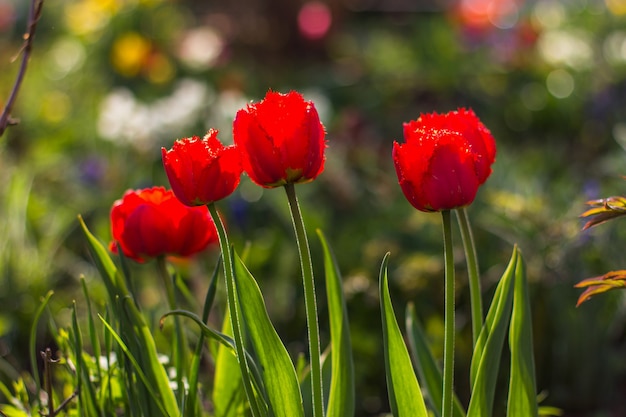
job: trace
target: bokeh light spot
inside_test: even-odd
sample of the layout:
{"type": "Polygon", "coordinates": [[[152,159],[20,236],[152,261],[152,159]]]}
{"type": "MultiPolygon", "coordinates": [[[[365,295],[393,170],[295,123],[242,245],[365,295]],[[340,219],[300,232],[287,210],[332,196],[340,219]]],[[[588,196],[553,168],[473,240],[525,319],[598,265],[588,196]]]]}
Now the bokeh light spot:
{"type": "Polygon", "coordinates": [[[546,29],[554,29],[559,27],[563,22],[566,16],[564,6],[560,2],[553,0],[543,1],[537,2],[532,11],[532,18],[534,23],[546,29]]]}
{"type": "Polygon", "coordinates": [[[573,92],[575,87],[575,83],[574,79],[569,72],[562,69],[556,69],[549,73],[546,79],[546,85],[548,90],[553,96],[557,98],[562,99],[569,97],[573,92]]]}
{"type": "Polygon", "coordinates": [[[116,71],[122,75],[129,77],[134,76],[138,74],[147,58],[151,48],[150,42],[138,33],[132,32],[128,32],[116,39],[112,47],[111,56],[112,63],[116,71]]]}
{"type": "Polygon", "coordinates": [[[513,27],[517,24],[519,15],[519,9],[515,0],[461,0],[459,7],[459,14],[463,22],[469,26],[480,28],[491,25],[503,29],[508,29],[513,27]]]}
{"type": "Polygon", "coordinates": [[[304,4],[298,14],[298,26],[301,34],[306,38],[313,40],[322,39],[328,32],[332,23],[332,15],[328,6],[323,3],[316,1],[312,1],[304,4]]]}
{"type": "Polygon", "coordinates": [[[547,101],[547,95],[546,88],[541,84],[537,82],[533,82],[525,85],[520,92],[521,100],[525,107],[530,110],[534,111],[538,111],[543,109],[546,105],[547,101]]]}
{"type": "Polygon", "coordinates": [[[55,80],[63,78],[70,73],[79,69],[84,63],[86,56],[85,49],[81,43],[74,38],[69,36],[61,38],[53,44],[47,55],[48,64],[46,67],[48,77],[55,80]]]}
{"type": "Polygon", "coordinates": [[[213,66],[222,53],[224,46],[224,42],[221,36],[214,30],[208,27],[189,30],[184,36],[180,44],[179,55],[181,60],[191,67],[198,69],[205,69],[213,66]]]}
{"type": "Polygon", "coordinates": [[[85,1],[69,4],[66,9],[65,13],[66,25],[70,31],[77,35],[88,35],[104,27],[110,21],[111,13],[115,11],[110,8],[115,5],[105,1],[93,0],[85,0],[85,1]]]}
{"type": "Polygon", "coordinates": [[[64,121],[68,116],[71,109],[71,101],[68,95],[60,91],[52,91],[44,94],[41,100],[40,114],[44,120],[54,124],[64,121]]]}
{"type": "Polygon", "coordinates": [[[622,122],[621,122],[614,125],[612,131],[613,136],[617,143],[625,150],[626,150],[626,123],[622,122]]]}
{"type": "Polygon", "coordinates": [[[605,0],[606,5],[609,11],[615,15],[619,16],[626,15],[626,1],[624,0],[605,0]]]}
{"type": "Polygon", "coordinates": [[[604,41],[603,46],[603,55],[607,62],[614,65],[626,63],[626,32],[622,31],[615,31],[607,36],[604,41]]]}
{"type": "Polygon", "coordinates": [[[575,69],[587,69],[593,65],[593,52],[589,33],[581,30],[553,30],[545,32],[540,38],[538,46],[539,52],[544,61],[553,65],[560,65],[564,64],[575,69]]]}

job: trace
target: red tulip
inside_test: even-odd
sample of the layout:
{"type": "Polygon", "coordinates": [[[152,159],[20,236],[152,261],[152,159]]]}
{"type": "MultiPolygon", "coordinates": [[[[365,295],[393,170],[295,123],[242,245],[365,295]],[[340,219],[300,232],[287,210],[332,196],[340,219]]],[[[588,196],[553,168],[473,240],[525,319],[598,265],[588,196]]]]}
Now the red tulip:
{"type": "Polygon", "coordinates": [[[223,146],[217,137],[218,131],[211,129],[203,139],[196,136],[177,140],[169,151],[162,147],[162,156],[164,167],[173,191],[181,202],[189,206],[204,205],[223,199],[229,195],[235,190],[239,183],[242,170],[240,153],[236,146],[223,146]]]}
{"type": "Polygon", "coordinates": [[[301,94],[294,91],[285,94],[269,91],[261,102],[250,104],[244,109],[238,111],[233,126],[234,141],[241,150],[243,167],[252,181],[265,188],[272,188],[291,183],[302,183],[312,181],[323,171],[325,159],[324,152],[326,145],[324,138],[325,131],[312,101],[305,101],[301,94]]]}
{"type": "Polygon", "coordinates": [[[418,119],[404,124],[405,143],[401,145],[394,141],[393,158],[400,185],[408,201],[416,208],[423,211],[441,211],[466,206],[473,202],[479,186],[484,183],[491,173],[491,166],[495,159],[496,149],[494,140],[490,132],[480,121],[471,110],[460,109],[446,114],[435,113],[423,115],[418,119]]]}
{"type": "Polygon", "coordinates": [[[174,255],[184,257],[190,256],[204,249],[210,244],[218,241],[215,226],[206,207],[189,207],[181,203],[170,190],[166,190],[162,187],[155,187],[147,189],[127,191],[122,198],[114,203],[110,213],[113,241],[110,245],[111,250],[117,254],[117,243],[126,256],[139,262],[143,262],[150,258],[167,255],[174,255]]]}

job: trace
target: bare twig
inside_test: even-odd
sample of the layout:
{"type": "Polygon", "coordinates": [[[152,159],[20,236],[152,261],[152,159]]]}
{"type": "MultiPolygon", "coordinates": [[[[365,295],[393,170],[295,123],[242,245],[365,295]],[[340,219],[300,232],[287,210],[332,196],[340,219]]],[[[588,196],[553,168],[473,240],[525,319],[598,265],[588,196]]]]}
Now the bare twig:
{"type": "Polygon", "coordinates": [[[48,398],[48,402],[47,406],[50,413],[50,416],[54,415],[54,411],[52,385],[52,371],[50,365],[58,362],[59,361],[52,358],[52,352],[50,348],[46,348],[46,350],[41,352],[40,353],[42,357],[44,365],[44,389],[47,393],[48,398]]]}
{"type": "Polygon", "coordinates": [[[18,124],[17,120],[11,117],[11,112],[26,72],[26,70],[32,49],[33,42],[37,24],[41,15],[44,0],[32,0],[29,12],[28,26],[27,31],[23,36],[24,42],[20,51],[22,54],[22,58],[19,71],[9,98],[6,103],[0,119],[0,138],[8,126],[18,124]]]}
{"type": "Polygon", "coordinates": [[[71,395],[61,402],[61,404],[51,413],[49,417],[53,417],[62,412],[65,407],[75,398],[79,395],[79,392],[77,388],[71,395]]]}

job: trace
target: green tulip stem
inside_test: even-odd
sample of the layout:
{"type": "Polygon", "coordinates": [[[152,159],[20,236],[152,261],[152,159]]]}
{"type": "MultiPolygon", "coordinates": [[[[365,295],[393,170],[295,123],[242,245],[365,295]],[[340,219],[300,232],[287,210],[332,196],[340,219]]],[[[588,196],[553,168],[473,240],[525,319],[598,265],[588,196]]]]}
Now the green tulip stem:
{"type": "MultiPolygon", "coordinates": [[[[173,356],[175,361],[174,363],[176,371],[176,381],[178,385],[178,397],[181,404],[185,395],[184,382],[186,378],[187,368],[186,351],[187,343],[184,331],[179,317],[175,317],[175,339],[173,343],[173,347],[174,351],[173,356]]],[[[168,304],[170,310],[177,310],[177,305],[173,278],[167,268],[167,262],[165,256],[160,256],[156,258],[157,262],[157,268],[165,287],[168,304]]]]}
{"type": "Polygon", "coordinates": [[[480,280],[476,249],[469,219],[467,215],[466,208],[460,208],[455,210],[460,229],[466,258],[470,292],[470,301],[472,325],[473,345],[476,345],[479,335],[483,325],[483,311],[480,280]]]}
{"type": "Polygon", "coordinates": [[[295,187],[293,183],[287,183],[285,187],[288,199],[300,257],[304,290],[310,358],[312,397],[313,417],[323,417],[324,411],[321,370],[319,332],[313,271],[308,241],[303,220],[295,191],[295,187]]]}
{"type": "Polygon", "coordinates": [[[454,369],[454,349],[455,327],[455,280],[451,225],[451,214],[449,210],[442,211],[444,243],[445,273],[445,292],[444,339],[444,359],[443,382],[442,417],[452,417],[453,409],[453,391],[454,369]]]}
{"type": "Polygon", "coordinates": [[[214,203],[210,203],[208,206],[209,211],[217,229],[223,263],[226,286],[227,298],[227,305],[231,319],[232,330],[237,358],[241,374],[245,392],[248,399],[253,417],[257,417],[261,416],[260,408],[249,377],[250,374],[245,354],[244,345],[243,333],[239,314],[238,299],[236,295],[236,284],[235,280],[232,254],[224,225],[214,203]]]}

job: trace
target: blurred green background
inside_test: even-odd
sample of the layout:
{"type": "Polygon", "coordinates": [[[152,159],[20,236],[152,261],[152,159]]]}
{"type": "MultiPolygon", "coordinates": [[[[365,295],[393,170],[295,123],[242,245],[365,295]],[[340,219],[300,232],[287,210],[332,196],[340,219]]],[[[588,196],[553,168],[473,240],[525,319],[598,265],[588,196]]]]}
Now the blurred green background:
{"type": "MultiPolygon", "coordinates": [[[[382,336],[376,282],[382,256],[390,250],[390,287],[398,315],[413,301],[438,354],[442,347],[443,258],[439,215],[414,211],[401,194],[391,159],[392,142],[402,139],[402,123],[418,118],[419,113],[472,107],[497,140],[498,153],[494,171],[470,209],[477,241],[485,295],[488,300],[516,242],[524,253],[531,281],[538,387],[546,396],[543,404],[563,408],[565,417],[626,416],[626,305],[620,292],[600,296],[576,309],[574,282],[626,266],[626,229],[619,221],[582,233],[579,217],[586,200],[624,193],[626,146],[626,0],[242,0],[238,1],[164,0],[46,0],[29,68],[13,116],[21,120],[0,138],[0,356],[15,369],[28,370],[26,349],[33,312],[48,288],[55,291],[50,314],[60,326],[67,324],[71,300],[82,301],[78,278],[83,273],[97,302],[105,299],[75,219],[81,213],[92,231],[106,243],[110,238],[108,211],[126,189],[168,184],[161,163],[160,148],[181,137],[204,134],[209,127],[220,129],[220,139],[230,142],[233,116],[248,101],[261,99],[268,89],[285,92],[294,88],[315,102],[328,132],[327,168],[315,182],[298,187],[315,257],[323,343],[328,341],[321,255],[314,228],[323,228],[336,253],[344,277],[356,363],[358,416],[375,416],[388,411],[381,345],[382,336]]],[[[299,267],[283,191],[261,189],[244,177],[237,192],[219,204],[238,249],[251,242],[249,267],[260,282],[278,331],[294,356],[306,350],[306,333],[299,267]]],[[[29,0],[0,0],[0,101],[8,97],[18,70],[18,55],[26,25],[29,0]]],[[[457,285],[458,324],[457,391],[466,402],[470,346],[467,287],[459,233],[457,285]]],[[[154,264],[134,267],[141,303],[158,318],[164,296],[155,281],[154,264]]],[[[180,267],[200,300],[217,255],[210,253],[180,267]]],[[[38,342],[43,349],[52,339],[43,327],[38,342]]]]}

